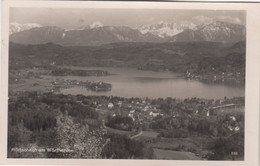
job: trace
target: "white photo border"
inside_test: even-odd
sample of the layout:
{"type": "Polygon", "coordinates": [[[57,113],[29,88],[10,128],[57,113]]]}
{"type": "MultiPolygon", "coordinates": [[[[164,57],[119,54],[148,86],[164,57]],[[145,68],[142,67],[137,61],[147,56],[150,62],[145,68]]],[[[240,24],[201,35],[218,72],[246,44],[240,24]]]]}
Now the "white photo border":
{"type": "Polygon", "coordinates": [[[260,24],[259,20],[260,16],[260,4],[254,3],[227,3],[187,2],[149,2],[109,1],[27,1],[4,0],[2,4],[2,45],[1,68],[1,89],[0,108],[1,112],[0,117],[0,133],[1,137],[0,144],[0,164],[22,165],[86,165],[86,164],[95,166],[100,165],[124,165],[128,166],[137,165],[151,166],[160,165],[170,166],[174,165],[183,166],[190,166],[194,165],[205,166],[228,166],[232,165],[237,166],[258,166],[259,148],[259,108],[260,76],[260,24]],[[130,9],[187,9],[214,10],[245,10],[247,14],[246,35],[246,79],[245,98],[246,102],[245,107],[245,156],[244,161],[213,161],[167,160],[122,160],[100,159],[7,159],[7,136],[8,90],[8,63],[9,33],[9,11],[11,7],[30,7],[65,8],[96,8],[103,9],[107,8],[130,9]]]}

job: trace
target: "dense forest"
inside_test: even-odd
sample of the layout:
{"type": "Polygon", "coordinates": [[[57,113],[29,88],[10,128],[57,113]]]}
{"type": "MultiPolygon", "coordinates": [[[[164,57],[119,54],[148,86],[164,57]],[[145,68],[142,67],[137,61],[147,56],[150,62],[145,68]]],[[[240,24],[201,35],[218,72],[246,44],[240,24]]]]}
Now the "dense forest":
{"type": "Polygon", "coordinates": [[[107,126],[118,129],[123,130],[127,130],[131,131],[134,125],[134,123],[132,119],[133,118],[128,117],[116,116],[114,117],[108,116],[108,119],[107,126]]]}
{"type": "Polygon", "coordinates": [[[140,141],[136,141],[128,138],[128,137],[120,135],[112,134],[110,134],[106,136],[108,137],[110,141],[104,148],[102,152],[102,157],[106,158],[123,159],[141,159],[145,158],[148,159],[152,159],[152,158],[153,152],[152,154],[152,149],[150,148],[145,147],[144,143],[140,141]]]}
{"type": "MultiPolygon", "coordinates": [[[[65,47],[50,43],[39,45],[23,45],[12,43],[10,43],[10,61],[11,67],[20,66],[28,67],[32,66],[49,65],[54,62],[58,65],[89,66],[116,67],[131,67],[146,70],[164,71],[166,70],[183,73],[189,72],[194,75],[217,74],[228,71],[241,73],[241,77],[243,78],[245,73],[245,40],[234,44],[226,44],[214,42],[180,42],[158,43],[115,43],[98,46],[75,47],[65,47]],[[26,58],[29,54],[31,58],[26,58]]],[[[72,71],[64,71],[56,70],[52,74],[59,75],[63,75],[72,71]]],[[[73,74],[87,75],[86,73],[78,72],[73,74]]]]}

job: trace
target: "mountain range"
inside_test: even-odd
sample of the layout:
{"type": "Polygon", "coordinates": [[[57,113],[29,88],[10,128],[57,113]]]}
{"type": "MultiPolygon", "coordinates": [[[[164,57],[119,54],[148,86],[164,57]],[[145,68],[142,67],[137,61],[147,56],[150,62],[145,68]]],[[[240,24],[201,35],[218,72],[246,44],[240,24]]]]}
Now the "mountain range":
{"type": "Polygon", "coordinates": [[[125,26],[105,26],[98,22],[96,24],[78,29],[66,30],[59,27],[49,26],[43,26],[31,23],[30,26],[15,24],[10,24],[10,41],[15,43],[24,44],[38,44],[53,43],[65,46],[90,46],[101,45],[110,43],[133,42],[149,42],[153,43],[170,42],[204,41],[229,43],[233,43],[245,40],[246,32],[246,28],[242,25],[223,22],[219,21],[209,23],[200,25],[196,25],[192,23],[186,22],[182,24],[160,22],[157,24],[141,26],[137,28],[132,28],[125,26]]]}
{"type": "Polygon", "coordinates": [[[195,30],[190,29],[186,29],[182,32],[172,37],[169,41],[173,42],[174,41],[205,41],[224,42],[233,42],[238,41],[245,40],[246,32],[246,30],[244,26],[236,24],[227,23],[219,21],[217,21],[206,25],[202,25],[195,30]]]}
{"type": "Polygon", "coordinates": [[[159,22],[155,24],[151,24],[139,26],[137,29],[143,34],[151,33],[162,38],[172,37],[173,36],[184,31],[186,29],[190,29],[195,30],[197,26],[194,23],[190,22],[182,22],[178,24],[177,23],[169,22],[159,21],[161,22],[159,22]]]}

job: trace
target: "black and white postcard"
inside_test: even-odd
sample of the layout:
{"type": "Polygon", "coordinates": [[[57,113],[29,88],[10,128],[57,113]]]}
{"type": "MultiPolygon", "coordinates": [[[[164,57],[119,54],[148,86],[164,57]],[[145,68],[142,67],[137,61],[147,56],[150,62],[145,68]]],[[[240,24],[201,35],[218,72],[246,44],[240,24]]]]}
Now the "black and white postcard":
{"type": "Polygon", "coordinates": [[[139,165],[156,165],[160,164],[171,165],[240,165],[256,166],[258,162],[259,100],[259,42],[259,4],[222,3],[146,2],[99,2],[39,1],[35,2],[25,1],[4,1],[3,6],[2,42],[1,111],[1,136],[5,136],[1,141],[1,164],[86,164],[103,165],[106,161],[108,165],[120,164],[139,165]]]}

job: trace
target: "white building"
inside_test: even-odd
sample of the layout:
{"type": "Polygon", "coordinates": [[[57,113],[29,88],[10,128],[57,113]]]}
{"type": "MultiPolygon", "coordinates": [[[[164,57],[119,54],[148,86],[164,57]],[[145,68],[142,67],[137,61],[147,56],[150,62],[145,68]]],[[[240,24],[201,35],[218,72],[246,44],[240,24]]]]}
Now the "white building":
{"type": "Polygon", "coordinates": [[[208,111],[207,110],[207,115],[205,116],[209,117],[210,116],[210,112],[208,111]]]}
{"type": "Polygon", "coordinates": [[[231,119],[234,121],[236,121],[236,118],[234,116],[230,116],[230,120],[231,119]]]}
{"type": "Polygon", "coordinates": [[[109,103],[108,105],[108,109],[109,107],[110,109],[114,107],[114,104],[113,103],[109,103]]]}
{"type": "Polygon", "coordinates": [[[241,130],[240,129],[237,125],[234,130],[237,131],[241,130]]]}
{"type": "Polygon", "coordinates": [[[228,129],[231,131],[233,131],[233,128],[230,126],[228,126],[228,129]]]}
{"type": "Polygon", "coordinates": [[[150,108],[148,106],[145,106],[144,111],[146,111],[150,108]]]}
{"type": "Polygon", "coordinates": [[[135,110],[131,110],[128,115],[128,116],[132,118],[133,121],[135,121],[134,116],[135,110]]]}
{"type": "Polygon", "coordinates": [[[135,113],[135,110],[132,110],[128,113],[133,114],[135,113]]]}
{"type": "Polygon", "coordinates": [[[155,117],[162,114],[158,113],[150,112],[149,115],[155,117]]]}

